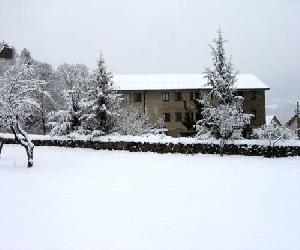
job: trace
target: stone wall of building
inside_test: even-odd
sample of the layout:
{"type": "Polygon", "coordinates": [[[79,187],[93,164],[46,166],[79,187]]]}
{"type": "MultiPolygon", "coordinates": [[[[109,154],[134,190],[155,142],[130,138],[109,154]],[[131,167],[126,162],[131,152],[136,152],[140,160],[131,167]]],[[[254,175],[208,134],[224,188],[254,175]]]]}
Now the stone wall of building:
{"type": "Polygon", "coordinates": [[[266,120],[265,101],[265,91],[240,91],[244,99],[244,111],[245,113],[249,113],[255,115],[255,117],[251,120],[251,124],[253,128],[255,128],[265,124],[266,120]]]}
{"type": "MultiPolygon", "coordinates": [[[[178,136],[182,133],[188,132],[182,122],[185,118],[187,111],[192,112],[193,119],[196,120],[197,111],[194,99],[200,94],[197,90],[152,90],[150,91],[121,91],[125,95],[125,99],[127,100],[142,112],[146,110],[152,122],[155,122],[159,119],[163,119],[165,113],[170,113],[170,121],[166,122],[165,123],[168,130],[168,135],[174,136],[178,136]],[[134,96],[140,93],[141,97],[140,102],[135,102],[134,96]],[[163,96],[168,93],[169,97],[169,101],[164,101],[163,96]],[[181,93],[181,100],[176,100],[176,93],[181,93]],[[181,113],[181,120],[176,118],[176,113],[181,113]]],[[[265,123],[265,91],[250,91],[247,90],[238,92],[244,97],[244,109],[246,113],[251,113],[255,115],[251,122],[252,127],[258,127],[265,123]]]]}

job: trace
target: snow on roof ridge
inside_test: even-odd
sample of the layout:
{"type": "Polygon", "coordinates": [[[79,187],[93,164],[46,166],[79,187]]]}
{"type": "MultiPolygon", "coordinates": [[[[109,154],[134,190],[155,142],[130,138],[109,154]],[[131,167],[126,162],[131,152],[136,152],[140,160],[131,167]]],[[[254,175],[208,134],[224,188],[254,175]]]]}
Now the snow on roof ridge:
{"type": "Polygon", "coordinates": [[[4,41],[0,41],[0,52],[6,47],[11,48],[11,46],[3,40],[4,41]]]}
{"type": "MultiPolygon", "coordinates": [[[[115,75],[114,78],[116,89],[121,90],[152,90],[193,89],[205,89],[210,88],[206,85],[207,81],[203,74],[123,74],[119,75],[115,75]]],[[[269,88],[267,85],[257,78],[254,74],[249,73],[247,74],[242,74],[238,75],[237,88],[240,89],[261,89],[268,90],[269,88]]]]}

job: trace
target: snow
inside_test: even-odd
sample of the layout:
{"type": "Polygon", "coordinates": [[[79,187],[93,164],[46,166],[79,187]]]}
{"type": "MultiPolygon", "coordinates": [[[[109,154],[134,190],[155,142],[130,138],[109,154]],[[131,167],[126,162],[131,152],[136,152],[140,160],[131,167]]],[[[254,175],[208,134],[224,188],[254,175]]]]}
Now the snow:
{"type": "MultiPolygon", "coordinates": [[[[130,75],[115,75],[113,81],[114,79],[115,88],[118,90],[161,90],[192,89],[206,89],[210,87],[206,86],[207,80],[203,74],[132,74],[130,75]]],[[[240,74],[237,78],[237,89],[245,90],[250,89],[258,89],[267,90],[270,88],[255,76],[256,75],[250,74],[240,74]]]]}
{"type": "MultiPolygon", "coordinates": [[[[196,138],[190,137],[180,137],[176,138],[162,134],[147,134],[139,136],[127,135],[112,134],[110,135],[105,135],[94,138],[93,137],[93,141],[110,142],[130,142],[153,143],[158,143],[169,144],[171,143],[176,144],[180,143],[185,145],[190,144],[208,144],[206,143],[215,144],[219,144],[219,140],[214,139],[202,140],[196,138]]],[[[67,136],[57,136],[29,134],[31,140],[74,140],[72,139],[84,141],[90,140],[90,136],[81,135],[74,133],[67,136]]],[[[225,143],[230,144],[234,144],[241,145],[239,144],[255,145],[268,146],[269,144],[268,140],[256,139],[249,139],[251,140],[243,139],[238,140],[229,140],[225,143]]],[[[300,140],[284,140],[277,143],[276,142],[276,146],[300,146],[300,140]]],[[[12,134],[8,134],[0,133],[0,138],[7,139],[14,139],[14,136],[12,134]]]]}
{"type": "Polygon", "coordinates": [[[24,149],[15,145],[5,145],[0,160],[0,249],[11,250],[78,250],[119,249],[126,250],[161,249],[180,250],[184,249],[227,250],[251,250],[255,249],[272,250],[299,250],[300,240],[300,178],[299,157],[292,158],[270,159],[254,157],[197,155],[193,156],[146,153],[140,153],[97,151],[86,149],[70,149],[51,147],[35,147],[35,166],[31,169],[26,169],[26,159],[24,149]]]}
{"type": "Polygon", "coordinates": [[[266,118],[266,124],[269,125],[274,117],[274,115],[267,115],[266,118]]]}

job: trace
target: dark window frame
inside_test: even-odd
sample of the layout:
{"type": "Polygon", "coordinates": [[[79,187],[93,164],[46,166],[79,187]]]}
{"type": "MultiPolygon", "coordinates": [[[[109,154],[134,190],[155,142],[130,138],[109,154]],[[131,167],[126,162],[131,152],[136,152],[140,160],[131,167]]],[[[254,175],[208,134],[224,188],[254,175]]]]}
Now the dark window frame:
{"type": "Polygon", "coordinates": [[[190,92],[190,101],[194,101],[195,100],[194,96],[194,92],[190,92]]]}
{"type": "Polygon", "coordinates": [[[142,102],[142,97],[141,93],[133,93],[133,102],[142,102]]]}
{"type": "Polygon", "coordinates": [[[256,100],[256,91],[251,91],[250,101],[251,100],[256,100]]]}
{"type": "Polygon", "coordinates": [[[162,94],[162,98],[164,102],[169,102],[170,101],[170,97],[169,92],[165,92],[162,94]]]}
{"type": "Polygon", "coordinates": [[[175,101],[182,101],[182,93],[180,92],[176,92],[175,91],[174,96],[175,101]]]}
{"type": "Polygon", "coordinates": [[[165,113],[163,114],[164,122],[171,122],[171,114],[167,112],[168,113],[165,113]]]}
{"type": "Polygon", "coordinates": [[[182,112],[175,112],[175,122],[182,122],[182,112]]]}

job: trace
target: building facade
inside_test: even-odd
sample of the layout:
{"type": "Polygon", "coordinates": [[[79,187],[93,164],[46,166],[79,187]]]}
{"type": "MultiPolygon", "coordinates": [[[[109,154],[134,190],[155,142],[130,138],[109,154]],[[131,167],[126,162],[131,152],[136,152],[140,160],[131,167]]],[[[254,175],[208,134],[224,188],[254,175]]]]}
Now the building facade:
{"type": "MultiPolygon", "coordinates": [[[[153,123],[163,119],[168,130],[168,135],[175,136],[185,135],[191,132],[184,124],[188,115],[191,120],[196,121],[200,119],[199,107],[196,103],[196,99],[200,99],[209,89],[206,85],[206,80],[202,74],[197,75],[125,75],[115,76],[114,80],[117,88],[124,96],[125,100],[133,105],[142,112],[146,112],[153,123]]],[[[237,88],[239,95],[244,97],[244,112],[253,114],[253,118],[250,125],[254,128],[266,123],[265,102],[265,91],[270,89],[253,75],[240,75],[237,88]]]]}

